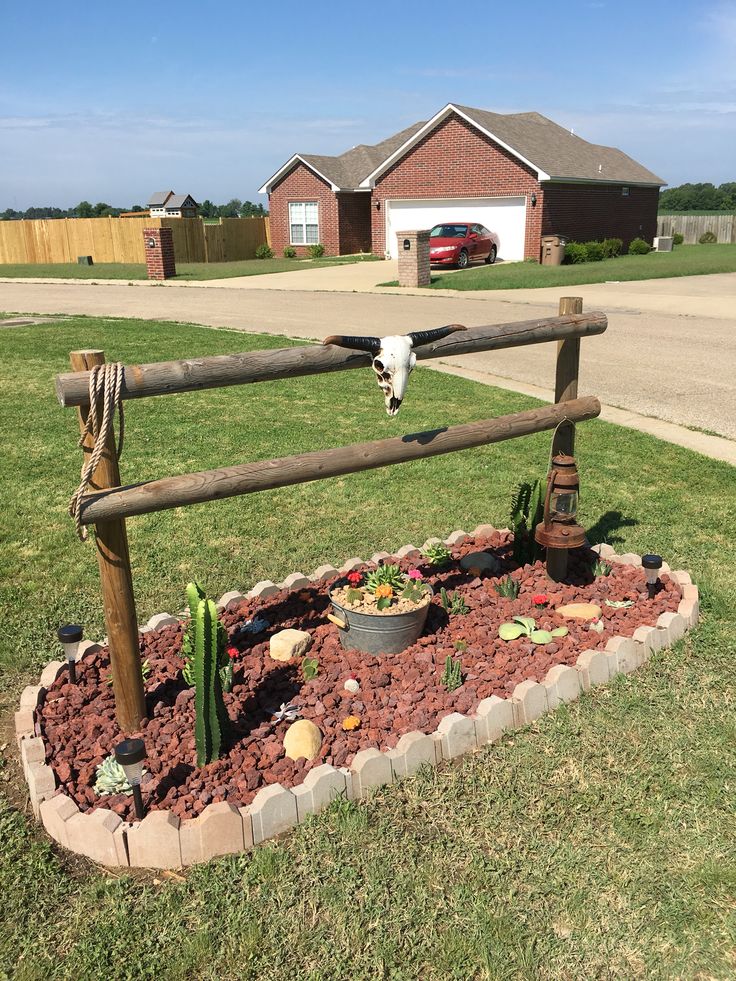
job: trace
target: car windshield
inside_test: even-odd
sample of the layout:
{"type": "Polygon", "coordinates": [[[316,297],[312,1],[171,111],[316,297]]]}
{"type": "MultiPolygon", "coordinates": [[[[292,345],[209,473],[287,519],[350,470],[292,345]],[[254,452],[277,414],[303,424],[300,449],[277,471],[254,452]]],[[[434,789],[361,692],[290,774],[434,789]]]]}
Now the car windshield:
{"type": "Polygon", "coordinates": [[[441,224],[433,227],[430,233],[430,238],[463,238],[467,237],[468,226],[459,224],[441,224]]]}

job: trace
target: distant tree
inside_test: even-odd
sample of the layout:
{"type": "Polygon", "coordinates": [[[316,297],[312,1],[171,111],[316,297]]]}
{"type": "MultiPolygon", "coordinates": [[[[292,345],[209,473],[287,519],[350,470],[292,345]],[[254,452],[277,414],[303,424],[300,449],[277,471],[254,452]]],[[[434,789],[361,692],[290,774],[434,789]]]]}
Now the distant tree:
{"type": "Polygon", "coordinates": [[[138,204],[136,204],[132,206],[130,210],[133,212],[141,212],[149,210],[145,208],[138,204]]]}
{"type": "Polygon", "coordinates": [[[217,216],[217,207],[208,198],[200,204],[199,213],[204,218],[212,218],[217,216]]]}
{"type": "Polygon", "coordinates": [[[686,183],[661,192],[659,205],[660,209],[676,212],[686,212],[699,210],[728,211],[733,213],[736,209],[736,183],[732,182],[722,184],[717,187],[707,181],[706,183],[686,183]]]}
{"type": "Polygon", "coordinates": [[[74,210],[77,217],[84,218],[94,217],[94,210],[92,204],[84,199],[78,204],[74,210]]]}
{"type": "Polygon", "coordinates": [[[228,218],[239,217],[242,203],[239,199],[232,199],[227,203],[217,208],[217,216],[219,217],[228,218]]]}

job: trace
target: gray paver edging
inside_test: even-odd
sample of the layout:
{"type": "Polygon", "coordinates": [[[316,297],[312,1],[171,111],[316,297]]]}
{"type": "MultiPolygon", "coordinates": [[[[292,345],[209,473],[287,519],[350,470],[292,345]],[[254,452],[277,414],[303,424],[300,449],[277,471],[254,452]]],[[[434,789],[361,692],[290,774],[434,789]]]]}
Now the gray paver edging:
{"type": "MultiPolygon", "coordinates": [[[[652,654],[674,644],[699,620],[699,592],[686,571],[674,571],[664,562],[662,570],[678,584],[682,595],[677,612],[662,613],[655,625],[638,627],[632,638],[612,637],[603,649],[584,650],[574,666],[554,665],[540,682],[526,680],[517,685],[508,699],[492,696],[482,700],[472,714],[450,713],[442,718],[435,733],[414,732],[402,735],[394,748],[382,752],[372,747],[357,752],[348,768],[323,764],[310,770],[302,784],[290,789],[274,784],[261,789],[248,807],[236,807],[227,801],[210,804],[195,818],[183,821],[169,811],[150,811],[141,822],[127,822],[103,806],[84,814],[66,794],[57,794],[54,772],[46,762],[46,748],[34,716],[49,687],[64,668],[63,662],[51,661],[42,672],[39,685],[24,688],[15,717],[16,736],[33,812],[56,842],[105,866],[177,869],[244,850],[288,830],[325,807],[338,795],[360,800],[377,788],[413,775],[422,765],[455,759],[501,739],[504,733],[524,726],[621,673],[631,673],[647,662],[652,654]]],[[[231,590],[216,600],[219,611],[246,598],[268,597],[283,589],[299,589],[363,565],[365,561],[355,556],[339,567],[320,565],[310,578],[296,571],[279,584],[268,581],[259,582],[246,594],[231,590]]],[[[641,557],[631,552],[618,556],[610,545],[594,546],[594,550],[608,561],[641,566],[641,557]]],[[[443,541],[455,546],[471,538],[486,538],[500,529],[481,524],[470,535],[459,529],[443,541]]],[[[144,634],[180,622],[179,618],[160,612],[138,629],[144,634]]],[[[87,640],[77,644],[76,659],[102,647],[87,640]]],[[[395,553],[399,558],[419,556],[422,550],[408,544],[395,553]]],[[[369,561],[375,563],[390,556],[379,551],[369,561]]],[[[435,537],[422,545],[439,542],[435,537]]]]}

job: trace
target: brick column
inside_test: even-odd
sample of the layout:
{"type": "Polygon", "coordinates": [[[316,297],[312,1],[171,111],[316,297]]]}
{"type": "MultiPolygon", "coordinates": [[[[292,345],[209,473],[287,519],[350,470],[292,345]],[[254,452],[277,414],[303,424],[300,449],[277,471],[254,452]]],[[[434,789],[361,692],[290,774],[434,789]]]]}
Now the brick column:
{"type": "Polygon", "coordinates": [[[398,246],[398,278],[400,286],[409,287],[428,286],[430,282],[429,242],[430,230],[422,230],[418,231],[397,232],[398,246]]]}
{"type": "Polygon", "coordinates": [[[163,280],[176,276],[176,272],[172,229],[168,227],[148,228],[143,231],[148,279],[163,280]]]}

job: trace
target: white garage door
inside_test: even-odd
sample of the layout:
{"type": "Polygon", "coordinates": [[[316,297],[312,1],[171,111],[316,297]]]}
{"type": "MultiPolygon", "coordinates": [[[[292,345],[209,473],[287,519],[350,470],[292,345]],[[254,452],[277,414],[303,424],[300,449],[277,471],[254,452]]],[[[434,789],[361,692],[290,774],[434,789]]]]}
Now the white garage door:
{"type": "Polygon", "coordinates": [[[386,217],[387,247],[392,259],[398,256],[397,232],[412,230],[429,229],[440,222],[467,221],[483,224],[500,238],[499,258],[507,260],[520,260],[524,258],[526,200],[523,196],[503,198],[487,198],[420,200],[395,200],[386,202],[386,217]]]}

